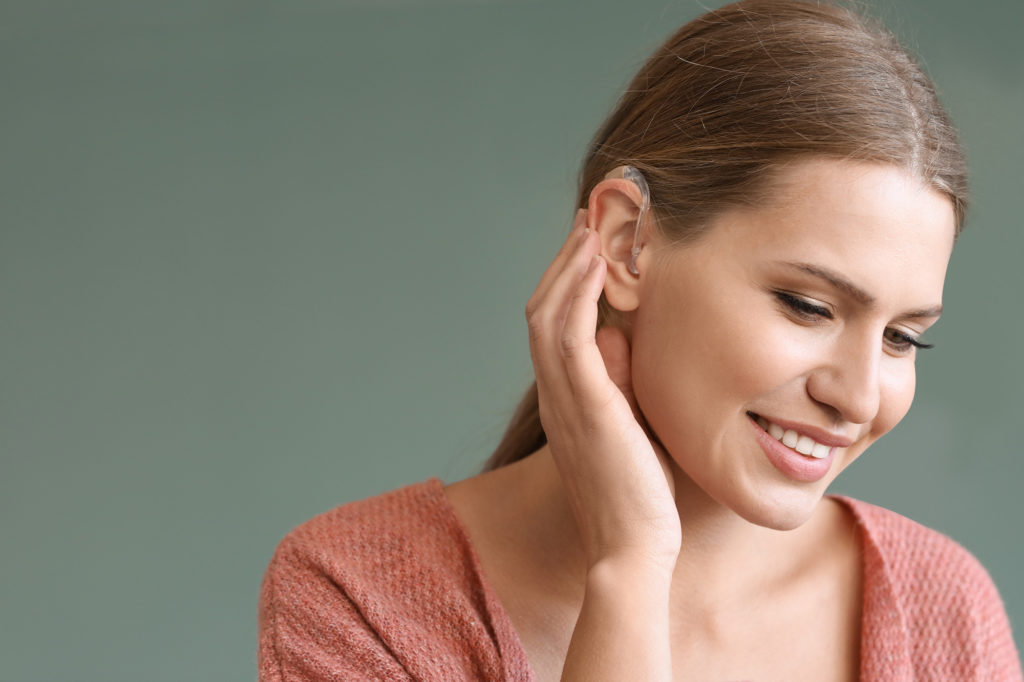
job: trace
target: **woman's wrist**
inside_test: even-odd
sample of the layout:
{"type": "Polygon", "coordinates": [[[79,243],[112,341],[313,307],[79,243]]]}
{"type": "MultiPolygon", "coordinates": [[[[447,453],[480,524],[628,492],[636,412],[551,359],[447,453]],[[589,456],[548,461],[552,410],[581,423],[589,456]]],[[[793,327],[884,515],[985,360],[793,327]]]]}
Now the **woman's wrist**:
{"type": "Polygon", "coordinates": [[[668,603],[674,564],[643,555],[631,554],[604,558],[591,565],[587,575],[585,596],[563,669],[562,681],[584,680],[591,682],[608,680],[639,679],[654,681],[672,680],[669,612],[668,603]]]}
{"type": "Polygon", "coordinates": [[[588,572],[600,566],[607,570],[622,573],[634,572],[646,574],[664,574],[669,578],[674,571],[681,549],[679,539],[665,539],[666,533],[658,535],[657,541],[643,541],[635,540],[627,544],[618,543],[612,544],[607,542],[601,543],[593,542],[586,545],[586,553],[588,557],[588,572]]]}
{"type": "Polygon", "coordinates": [[[609,586],[621,587],[635,582],[655,588],[663,586],[667,589],[671,582],[678,554],[669,552],[640,552],[606,556],[594,561],[589,565],[587,573],[587,589],[603,589],[609,586]]]}

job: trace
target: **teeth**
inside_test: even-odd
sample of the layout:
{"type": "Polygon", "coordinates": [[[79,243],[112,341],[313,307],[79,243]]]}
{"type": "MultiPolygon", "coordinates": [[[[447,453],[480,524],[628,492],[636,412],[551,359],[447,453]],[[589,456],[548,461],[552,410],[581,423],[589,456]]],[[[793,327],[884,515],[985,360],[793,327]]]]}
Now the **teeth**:
{"type": "Polygon", "coordinates": [[[795,449],[799,453],[821,459],[827,457],[831,449],[828,445],[818,443],[808,436],[799,434],[794,430],[787,430],[758,416],[757,423],[774,438],[788,447],[795,449]]]}
{"type": "Polygon", "coordinates": [[[806,455],[810,455],[816,443],[814,440],[807,436],[800,436],[794,448],[795,449],[802,454],[806,455]]]}

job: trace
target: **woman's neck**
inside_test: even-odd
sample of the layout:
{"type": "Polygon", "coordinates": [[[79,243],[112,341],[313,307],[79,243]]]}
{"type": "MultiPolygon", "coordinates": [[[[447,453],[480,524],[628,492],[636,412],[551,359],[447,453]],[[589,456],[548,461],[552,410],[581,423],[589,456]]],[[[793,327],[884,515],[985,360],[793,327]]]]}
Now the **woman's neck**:
{"type": "MultiPolygon", "coordinates": [[[[856,676],[860,595],[860,561],[855,525],[840,503],[826,498],[807,522],[793,531],[776,531],[753,525],[707,497],[692,481],[677,472],[676,493],[683,532],[682,550],[675,568],[669,603],[674,658],[679,657],[680,665],[743,664],[736,656],[747,656],[754,667],[779,658],[773,647],[794,632],[824,638],[823,651],[834,651],[853,666],[850,679],[856,676]],[[844,629],[828,629],[834,618],[843,619],[844,629]]],[[[558,679],[585,596],[586,559],[558,472],[546,447],[523,460],[446,487],[445,492],[470,535],[490,584],[496,591],[540,679],[558,679]]]]}
{"type": "MultiPolygon", "coordinates": [[[[836,506],[823,503],[807,523],[791,531],[779,531],[754,525],[711,498],[679,469],[675,468],[676,502],[682,524],[682,546],[673,581],[672,599],[674,610],[699,618],[714,614],[719,617],[733,605],[740,611],[765,594],[779,594],[787,584],[798,582],[829,537],[834,514],[841,513],[836,506]]],[[[586,560],[576,525],[550,451],[546,445],[528,458],[488,475],[494,477],[486,497],[497,525],[506,529],[504,541],[517,548],[523,561],[529,561],[536,579],[548,581],[552,590],[581,599],[586,572],[586,560]]]]}

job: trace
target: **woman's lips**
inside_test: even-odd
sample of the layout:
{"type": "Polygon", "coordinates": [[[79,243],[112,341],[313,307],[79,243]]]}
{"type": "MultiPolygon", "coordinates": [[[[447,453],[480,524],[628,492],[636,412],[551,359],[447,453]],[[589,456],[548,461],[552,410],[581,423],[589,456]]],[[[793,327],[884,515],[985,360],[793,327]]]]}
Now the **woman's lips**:
{"type": "Polygon", "coordinates": [[[815,482],[824,477],[830,469],[837,446],[831,446],[818,442],[806,435],[797,434],[795,430],[785,429],[750,412],[750,422],[755,431],[755,436],[769,460],[776,469],[791,479],[800,482],[815,482]],[[786,444],[789,442],[802,450],[807,450],[809,454],[803,454],[786,444]],[[781,431],[780,437],[784,439],[781,443],[770,431],[781,431]],[[768,431],[761,425],[759,421],[767,423],[768,431]]]}

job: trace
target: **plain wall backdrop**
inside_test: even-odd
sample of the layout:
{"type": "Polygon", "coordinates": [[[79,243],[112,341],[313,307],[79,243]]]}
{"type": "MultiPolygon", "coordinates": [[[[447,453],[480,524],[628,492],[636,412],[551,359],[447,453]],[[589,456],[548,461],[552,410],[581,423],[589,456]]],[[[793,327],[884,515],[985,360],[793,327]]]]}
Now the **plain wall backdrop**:
{"type": "MultiPolygon", "coordinates": [[[[256,604],[260,578],[276,543],[291,527],[331,507],[436,475],[449,482],[473,473],[490,453],[531,374],[522,308],[569,226],[576,170],[587,141],[645,56],[675,28],[703,11],[697,1],[255,1],[3,0],[0,4],[0,349],[0,679],[13,681],[250,680],[255,678],[256,604]]],[[[938,348],[920,355],[917,403],[903,423],[842,475],[833,490],[881,504],[951,535],[983,560],[1004,596],[1020,647],[1024,642],[1021,419],[1024,367],[1021,357],[1024,234],[1020,228],[1024,57],[1018,43],[1024,4],[1000,1],[901,0],[873,6],[924,60],[963,134],[973,170],[974,205],[946,281],[946,315],[929,336],[938,348]]]]}

